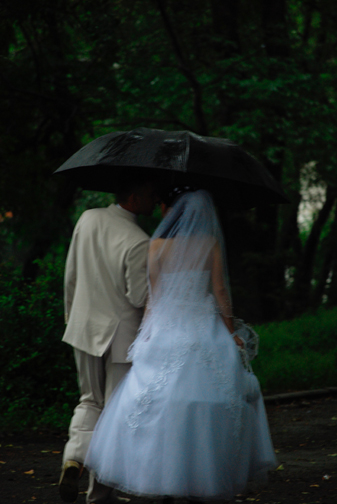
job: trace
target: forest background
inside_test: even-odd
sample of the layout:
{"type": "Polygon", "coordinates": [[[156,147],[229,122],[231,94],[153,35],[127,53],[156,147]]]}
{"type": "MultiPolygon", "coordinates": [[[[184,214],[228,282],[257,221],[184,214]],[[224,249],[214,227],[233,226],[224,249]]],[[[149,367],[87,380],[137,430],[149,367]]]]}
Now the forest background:
{"type": "MultiPolygon", "coordinates": [[[[112,195],[82,191],[71,186],[61,177],[52,177],[52,172],[81,146],[110,131],[131,129],[140,126],[177,130],[190,130],[203,135],[231,138],[259,159],[282,184],[291,202],[287,205],[262,207],[243,212],[229,209],[220,216],[225,230],[235,314],[252,323],[269,324],[259,328],[267,341],[257,365],[263,385],[268,389],[326,385],[336,382],[336,366],[337,242],[337,181],[336,158],[337,117],[337,8],[334,0],[75,0],[2,0],[0,6],[0,257],[1,405],[7,419],[27,424],[33,420],[66,423],[77,397],[75,372],[70,348],[60,342],[63,331],[63,267],[73,227],[83,209],[110,204],[112,195]],[[281,355],[279,343],[286,331],[288,359],[281,355]],[[268,363],[273,379],[262,374],[268,363]],[[298,354],[304,355],[301,375],[298,354]],[[295,373],[303,378],[293,383],[295,373]]],[[[159,220],[158,214],[141,223],[149,233],[159,220]]]]}

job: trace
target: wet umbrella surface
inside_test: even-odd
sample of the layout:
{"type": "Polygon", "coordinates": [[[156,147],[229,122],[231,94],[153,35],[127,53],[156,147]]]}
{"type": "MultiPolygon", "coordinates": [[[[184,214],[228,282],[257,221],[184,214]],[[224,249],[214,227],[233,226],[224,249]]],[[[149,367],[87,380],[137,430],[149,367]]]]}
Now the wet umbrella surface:
{"type": "Polygon", "coordinates": [[[287,199],[281,187],[266,169],[254,158],[230,140],[212,137],[203,137],[188,131],[167,131],[144,128],[139,128],[126,132],[114,132],[100,137],[86,145],[66,161],[55,173],[64,173],[82,188],[114,193],[120,177],[140,171],[144,176],[153,174],[161,179],[164,185],[188,183],[211,191],[219,204],[230,207],[247,208],[255,206],[260,203],[286,203],[287,199]]]}

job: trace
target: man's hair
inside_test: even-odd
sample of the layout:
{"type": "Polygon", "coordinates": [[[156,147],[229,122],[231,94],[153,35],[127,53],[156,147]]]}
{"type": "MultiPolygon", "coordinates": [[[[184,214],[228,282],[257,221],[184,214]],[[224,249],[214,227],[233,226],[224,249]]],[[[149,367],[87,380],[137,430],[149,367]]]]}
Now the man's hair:
{"type": "Polygon", "coordinates": [[[121,173],[119,177],[115,193],[117,203],[126,203],[128,199],[131,194],[140,193],[141,189],[146,185],[151,182],[155,182],[156,177],[145,174],[138,171],[132,170],[126,172],[128,173],[121,173]]]}

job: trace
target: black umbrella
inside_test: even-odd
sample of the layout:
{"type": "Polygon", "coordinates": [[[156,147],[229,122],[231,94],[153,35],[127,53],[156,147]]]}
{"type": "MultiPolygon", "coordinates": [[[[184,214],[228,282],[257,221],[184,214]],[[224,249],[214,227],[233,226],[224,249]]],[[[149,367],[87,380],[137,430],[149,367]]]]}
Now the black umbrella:
{"type": "Polygon", "coordinates": [[[288,201],[281,187],[266,169],[254,158],[228,139],[201,136],[188,131],[166,131],[141,127],[127,132],[115,132],[99,137],[85,146],[68,159],[55,173],[66,173],[75,183],[85,189],[108,192],[115,192],[120,177],[140,171],[146,175],[153,173],[161,179],[164,185],[186,183],[192,184],[211,191],[219,204],[228,207],[253,207],[260,203],[284,203],[288,201]]]}

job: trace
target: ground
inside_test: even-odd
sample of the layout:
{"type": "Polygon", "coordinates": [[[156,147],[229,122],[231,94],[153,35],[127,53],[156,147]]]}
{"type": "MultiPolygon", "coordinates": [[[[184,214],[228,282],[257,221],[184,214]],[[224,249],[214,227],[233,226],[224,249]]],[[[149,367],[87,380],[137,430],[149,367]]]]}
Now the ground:
{"type": "MultiPolygon", "coordinates": [[[[262,489],[248,488],[247,493],[235,497],[231,502],[255,502],[261,504],[319,504],[337,504],[337,396],[295,401],[289,404],[266,406],[273,440],[279,463],[278,469],[270,474],[269,485],[262,489]]],[[[66,440],[66,434],[46,431],[17,434],[2,433],[0,440],[0,504],[18,504],[32,502],[38,504],[61,504],[57,487],[60,470],[63,446],[66,440]]],[[[85,504],[86,477],[82,477],[77,504],[85,504]]],[[[140,499],[131,499],[143,504],[150,502],[140,499]]],[[[127,504],[128,500],[122,499],[119,504],[127,504]]]]}

